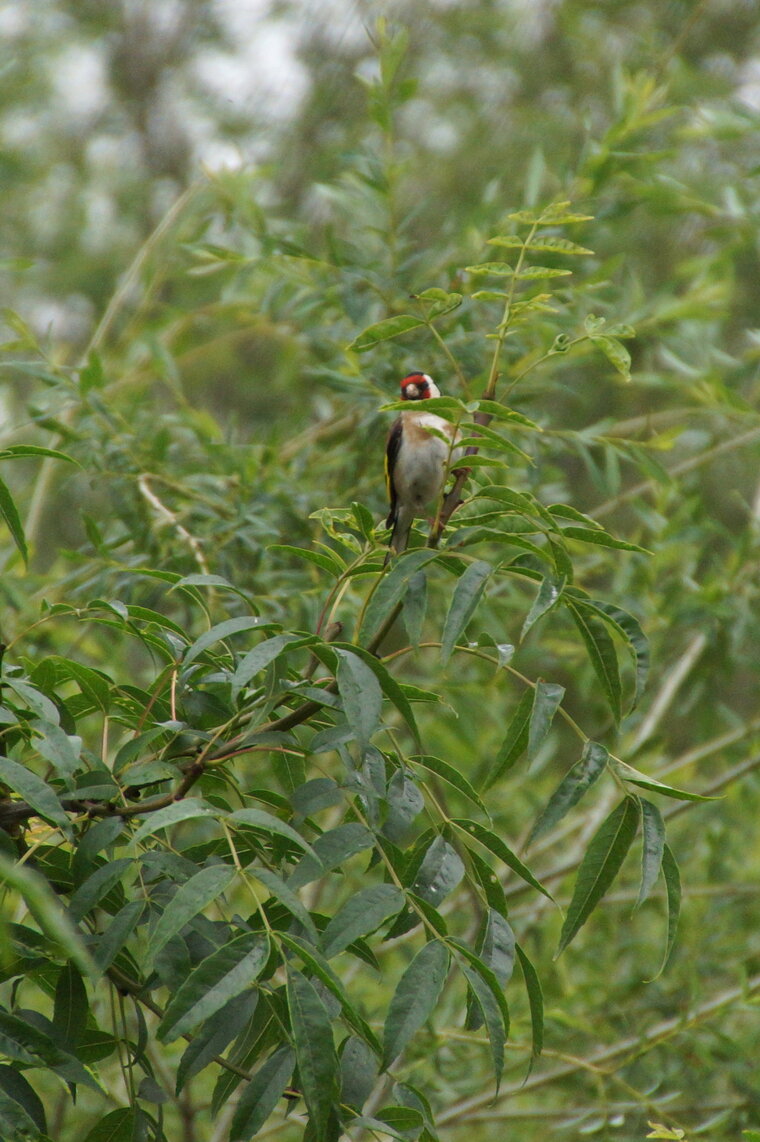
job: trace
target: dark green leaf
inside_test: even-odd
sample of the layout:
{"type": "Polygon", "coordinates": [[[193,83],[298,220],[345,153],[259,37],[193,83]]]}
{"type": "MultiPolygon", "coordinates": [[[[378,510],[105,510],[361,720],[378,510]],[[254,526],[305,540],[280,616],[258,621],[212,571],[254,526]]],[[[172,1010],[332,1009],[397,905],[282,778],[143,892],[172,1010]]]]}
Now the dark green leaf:
{"type": "Polygon", "coordinates": [[[357,853],[372,847],[375,842],[374,835],[363,825],[357,822],[349,822],[325,833],[315,840],[313,850],[318,859],[305,855],[291,874],[287,882],[292,889],[297,889],[321,876],[326,872],[341,865],[346,860],[357,853]]]}
{"type": "Polygon", "coordinates": [[[84,1033],[89,1010],[86,988],[81,975],[75,965],[67,964],[60,969],[55,991],[53,1023],[60,1035],[62,1043],[68,1051],[75,1053],[84,1033]]]}
{"type": "Polygon", "coordinates": [[[595,834],[588,848],[578,871],[574,892],[561,932],[557,956],[566,948],[593,911],[613,882],[626,856],[637,830],[640,814],[639,805],[633,797],[626,797],[605,820],[595,834]]]}
{"type": "Polygon", "coordinates": [[[38,776],[23,765],[4,757],[0,757],[0,779],[15,793],[28,803],[42,818],[71,836],[71,825],[68,817],[54,791],[38,776]]]}
{"type": "Polygon", "coordinates": [[[555,606],[560,599],[565,585],[565,578],[546,575],[542,580],[536,597],[523,624],[520,637],[522,641],[535,622],[555,606]]]}
{"type": "Polygon", "coordinates": [[[331,550],[329,555],[325,550],[317,551],[310,548],[302,548],[289,545],[276,544],[268,546],[267,550],[285,554],[299,558],[316,566],[338,578],[343,574],[347,566],[337,553],[331,550]]]}
{"type": "Polygon", "coordinates": [[[621,761],[616,761],[615,770],[623,780],[654,793],[658,793],[664,796],[678,800],[691,801],[710,801],[718,798],[693,793],[668,785],[646,775],[621,761]]]}
{"type": "Polygon", "coordinates": [[[617,655],[613,641],[605,625],[600,621],[587,609],[568,604],[569,611],[585,643],[594,670],[603,690],[614,719],[617,724],[622,716],[622,686],[617,655]]]}
{"type": "Polygon", "coordinates": [[[433,841],[427,850],[411,887],[414,894],[438,909],[442,901],[461,883],[465,870],[464,865],[458,853],[440,834],[433,841]]]}
{"type": "Polygon", "coordinates": [[[680,874],[677,862],[669,846],[665,844],[663,853],[662,868],[666,886],[668,914],[667,935],[666,947],[662,963],[658,975],[665,969],[672,953],[679,923],[682,892],[680,874]]]}
{"type": "Polygon", "coordinates": [[[537,890],[549,899],[554,899],[533,875],[527,867],[495,833],[476,822],[464,819],[457,819],[450,823],[455,826],[476,840],[501,860],[527,883],[537,890]]]}
{"type": "Polygon", "coordinates": [[[248,988],[266,964],[269,954],[269,941],[254,933],[243,933],[213,953],[194,969],[169,1003],[157,1032],[158,1038],[164,1042],[170,1042],[211,1016],[232,998],[248,988]]]}
{"type": "Polygon", "coordinates": [[[346,718],[353,732],[362,755],[369,745],[371,738],[379,726],[382,710],[382,692],[375,673],[357,654],[340,649],[335,652],[340,656],[336,679],[346,718]]]}
{"type": "Polygon", "coordinates": [[[79,887],[70,898],[69,913],[73,921],[77,923],[83,919],[118,884],[132,867],[133,863],[132,858],[124,858],[109,862],[96,869],[79,887]]]}
{"type": "Polygon", "coordinates": [[[162,829],[169,828],[183,821],[200,818],[215,818],[224,815],[221,811],[217,810],[200,798],[189,797],[171,804],[165,808],[152,812],[134,834],[133,841],[138,843],[148,836],[162,829]]]}
{"type": "Polygon", "coordinates": [[[186,667],[214,644],[236,634],[267,626],[258,616],[241,616],[229,619],[215,625],[191,644],[186,653],[182,664],[186,667]]]}
{"type": "Polygon", "coordinates": [[[83,1142],[135,1142],[136,1111],[132,1108],[120,1108],[106,1114],[101,1120],[87,1135],[83,1142]]]}
{"type": "Polygon", "coordinates": [[[383,1067],[388,1067],[401,1053],[414,1035],[430,1016],[440,994],[448,972],[449,954],[444,944],[435,940],[426,944],[417,954],[404,972],[391,1001],[385,1023],[383,1041],[383,1067]]]}
{"type": "Polygon", "coordinates": [[[156,954],[197,915],[226,890],[237,875],[235,868],[224,864],[217,864],[201,869],[181,886],[159,915],[157,921],[150,934],[145,954],[145,971],[150,973],[156,954]]]}
{"type": "Polygon", "coordinates": [[[527,751],[529,760],[533,760],[548,734],[552,721],[565,693],[564,688],[558,684],[538,681],[534,690],[527,744],[527,751]]]}
{"type": "MultiPolygon", "coordinates": [[[[0,1064],[0,1088],[12,1101],[20,1106],[35,1126],[44,1133],[47,1129],[45,1111],[42,1101],[22,1073],[14,1067],[0,1064]]],[[[3,1121],[3,1111],[0,1107],[0,1126],[3,1121]]]]}
{"type": "Polygon", "coordinates": [[[536,838],[553,828],[579,801],[604,770],[609,759],[609,754],[605,747],[589,740],[585,743],[581,757],[562,780],[534,825],[528,844],[532,843],[536,838]]]}
{"type": "Polygon", "coordinates": [[[635,544],[616,539],[605,531],[599,529],[568,526],[563,529],[563,535],[567,538],[571,538],[580,541],[616,549],[636,552],[644,554],[652,554],[647,549],[635,544]]]}
{"type": "Polygon", "coordinates": [[[471,801],[488,817],[488,812],[481,798],[465,776],[456,768],[443,760],[431,755],[419,755],[410,759],[414,764],[435,774],[445,781],[471,801]]]}
{"type": "Polygon", "coordinates": [[[648,801],[641,799],[642,819],[642,864],[640,886],[636,905],[636,909],[647,899],[659,875],[662,866],[665,843],[665,826],[661,814],[655,805],[648,801]]]}
{"type": "Polygon", "coordinates": [[[539,977],[532,963],[520,945],[516,943],[516,951],[521,968],[528,996],[532,1027],[532,1052],[534,1056],[541,1054],[543,1048],[544,1014],[543,994],[539,977]]]}
{"type": "Polygon", "coordinates": [[[410,315],[397,315],[383,320],[364,329],[349,345],[348,349],[359,353],[367,351],[380,342],[400,335],[410,330],[424,325],[424,321],[420,318],[410,315]]]}
{"type": "Polygon", "coordinates": [[[361,626],[360,637],[363,644],[369,642],[402,599],[410,582],[425,565],[438,558],[438,552],[423,548],[406,552],[394,561],[390,569],[379,582],[368,603],[361,626]]]}
{"type": "Polygon", "coordinates": [[[288,645],[298,640],[297,636],[289,634],[281,634],[268,639],[261,643],[246,654],[239,663],[232,678],[232,701],[236,700],[239,693],[250,681],[254,677],[268,666],[286,649],[288,645]]]}
{"type": "Polygon", "coordinates": [[[417,744],[419,744],[419,733],[410,701],[399,684],[377,657],[360,647],[337,643],[332,644],[336,649],[345,651],[360,659],[372,672],[377,679],[384,694],[392,703],[400,713],[414,737],[417,744]]]}
{"type": "Polygon", "coordinates": [[[348,899],[329,922],[322,935],[322,944],[325,957],[329,959],[344,949],[358,938],[369,934],[377,928],[386,920],[400,911],[404,903],[403,893],[393,885],[379,884],[359,891],[348,899]]]}
{"type": "Polygon", "coordinates": [[[313,984],[299,972],[289,969],[287,980],[287,998],[301,1086],[317,1142],[323,1141],[337,1094],[337,1081],[338,1065],[329,1015],[313,984]]]}
{"type": "Polygon", "coordinates": [[[279,836],[288,840],[317,860],[316,854],[310,844],[293,828],[275,816],[264,811],[250,808],[233,811],[226,819],[229,825],[236,826],[247,826],[273,836],[279,836]]]}
{"type": "Polygon", "coordinates": [[[361,1037],[351,1036],[344,1042],[340,1057],[341,1102],[360,1112],[373,1089],[378,1075],[379,1063],[374,1053],[361,1037]]]}
{"type": "Polygon", "coordinates": [[[28,563],[28,552],[22,523],[13,498],[5,482],[0,478],[0,514],[11,532],[11,536],[23,559],[25,564],[28,563]]]}
{"type": "Polygon", "coordinates": [[[285,1045],[268,1058],[245,1088],[239,1100],[233,1117],[229,1136],[230,1142],[247,1142],[259,1131],[275,1108],[292,1074],[295,1061],[295,1053],[291,1047],[285,1045]]]}
{"type": "Polygon", "coordinates": [[[448,661],[459,638],[472,616],[483,593],[488,578],[492,570],[490,564],[480,561],[475,561],[468,566],[457,583],[444,625],[441,649],[441,660],[444,664],[448,661]]]}
{"type": "Polygon", "coordinates": [[[263,884],[269,891],[300,923],[314,944],[319,943],[319,937],[311,916],[294,891],[275,873],[265,868],[254,866],[247,871],[263,884]]]}
{"type": "Polygon", "coordinates": [[[93,953],[94,959],[100,971],[105,972],[111,965],[114,959],[134,931],[143,914],[146,905],[143,901],[137,900],[128,903],[116,914],[108,927],[100,933],[93,953]]]}
{"type": "Polygon", "coordinates": [[[510,722],[507,733],[491,770],[484,781],[484,788],[489,789],[505,775],[516,763],[527,748],[534,701],[533,691],[526,691],[520,700],[510,722]]]}

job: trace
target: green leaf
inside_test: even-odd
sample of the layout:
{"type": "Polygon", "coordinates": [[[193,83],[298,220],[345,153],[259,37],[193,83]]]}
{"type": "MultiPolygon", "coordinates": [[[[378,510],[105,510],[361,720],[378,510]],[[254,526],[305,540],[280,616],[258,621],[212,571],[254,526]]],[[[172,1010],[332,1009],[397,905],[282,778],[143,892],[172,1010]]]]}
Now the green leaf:
{"type": "Polygon", "coordinates": [[[254,866],[247,871],[263,884],[269,891],[299,922],[315,945],[319,943],[319,936],[311,916],[294,891],[275,873],[265,868],[254,866]]]}
{"type": "Polygon", "coordinates": [[[25,766],[4,757],[0,757],[0,778],[10,789],[24,800],[41,817],[71,837],[71,823],[56,794],[43,780],[25,766]]]}
{"type": "Polygon", "coordinates": [[[70,898],[69,913],[73,921],[78,923],[107,896],[133,866],[132,858],[120,858],[122,859],[107,862],[95,870],[77,889],[70,898]]]}
{"type": "MultiPolygon", "coordinates": [[[[20,1108],[28,1118],[28,1127],[35,1127],[45,1134],[47,1128],[44,1105],[38,1095],[22,1073],[16,1068],[5,1065],[0,1065],[0,1088],[10,1100],[20,1108]]],[[[7,1105],[0,1104],[0,1127],[7,1129],[8,1114],[7,1105]]],[[[34,1136],[30,1133],[26,1134],[21,1133],[18,1138],[24,1142],[34,1136]]],[[[7,1142],[16,1142],[9,1138],[7,1142]]]]}
{"type": "Polygon", "coordinates": [[[232,998],[245,990],[254,981],[265,965],[269,956],[269,941],[254,933],[245,932],[218,949],[199,964],[181,985],[166,1010],[157,1032],[158,1039],[169,1043],[211,1016],[232,998]]]}
{"type": "Polygon", "coordinates": [[[89,1012],[89,1008],[86,989],[80,971],[73,964],[66,964],[61,968],[56,985],[54,1000],[53,1024],[58,1031],[65,1049],[75,1054],[83,1036],[89,1012]]]}
{"type": "Polygon", "coordinates": [[[575,539],[584,542],[615,549],[635,552],[647,555],[651,554],[650,550],[635,544],[616,539],[607,532],[599,529],[574,526],[569,526],[562,529],[562,533],[565,538],[575,539]]]}
{"type": "Polygon", "coordinates": [[[301,958],[304,964],[336,998],[341,1007],[343,1016],[346,1021],[379,1056],[380,1045],[374,1032],[352,1004],[339,978],[333,973],[326,960],[316,948],[297,936],[282,931],[277,934],[278,940],[301,958]]]}
{"type": "Polygon", "coordinates": [[[25,866],[13,862],[4,853],[0,851],[0,881],[19,893],[43,933],[86,975],[97,977],[98,973],[80,935],[62,908],[58,899],[43,876],[25,866]]]}
{"type": "Polygon", "coordinates": [[[586,921],[613,882],[626,856],[637,830],[640,814],[638,802],[633,797],[626,797],[605,820],[595,834],[588,848],[578,871],[574,892],[561,932],[559,944],[555,958],[565,949],[586,921]]]}
{"type": "Polygon", "coordinates": [[[290,1046],[283,1046],[274,1052],[260,1068],[245,1088],[238,1102],[233,1117],[229,1136],[230,1142],[248,1142],[263,1126],[276,1106],[292,1075],[295,1061],[295,1053],[290,1046]]]}
{"type": "Polygon", "coordinates": [[[476,275],[512,276],[514,273],[514,268],[508,263],[501,261],[491,261],[493,262],[480,263],[473,265],[465,266],[465,272],[476,275]]]}
{"type": "Polygon", "coordinates": [[[288,878],[288,886],[293,889],[299,888],[341,865],[350,857],[373,846],[376,838],[365,826],[357,822],[348,822],[324,833],[315,840],[313,847],[314,857],[305,855],[288,878]]]}
{"type": "Polygon", "coordinates": [[[387,1068],[402,1052],[415,1034],[429,1017],[434,1008],[445,982],[449,964],[449,953],[444,944],[436,939],[423,946],[405,970],[393,996],[385,1022],[383,1038],[383,1067],[387,1068]]]}
{"type": "Polygon", "coordinates": [[[630,614],[615,606],[596,600],[588,600],[585,604],[592,608],[625,642],[632,658],[636,673],[635,693],[631,705],[631,709],[635,708],[646,684],[650,659],[648,641],[638,621],[630,614]]]}
{"type": "Polygon", "coordinates": [[[397,315],[383,320],[366,328],[348,345],[348,349],[359,353],[364,352],[372,348],[380,342],[393,338],[425,324],[423,319],[410,315],[397,315]]]}
{"type": "Polygon", "coordinates": [[[486,1027],[491,1051],[497,1090],[498,1093],[504,1062],[504,1045],[509,1035],[510,1025],[509,1009],[500,984],[492,970],[468,947],[460,941],[453,941],[458,951],[467,963],[459,962],[459,966],[467,980],[486,1027]]]}
{"type": "Polygon", "coordinates": [[[136,900],[128,903],[116,914],[108,927],[98,935],[97,943],[93,954],[95,962],[101,972],[105,972],[111,965],[116,956],[133,933],[144,912],[146,906],[144,901],[136,900]]]}
{"type": "Polygon", "coordinates": [[[682,894],[679,868],[671,849],[666,843],[663,850],[662,869],[666,886],[668,917],[666,947],[662,963],[654,978],[655,979],[663,972],[668,963],[674,946],[680,915],[681,898],[682,894]]]}
{"type": "Polygon", "coordinates": [[[542,580],[537,595],[523,624],[520,637],[521,641],[525,638],[528,632],[535,623],[540,618],[556,605],[562,595],[566,580],[564,576],[545,575],[542,580]]]}
{"type": "Polygon", "coordinates": [[[712,801],[720,798],[694,793],[677,788],[658,781],[641,772],[621,761],[616,761],[615,770],[623,780],[652,792],[678,800],[689,801],[712,801]]]}
{"type": "Polygon", "coordinates": [[[251,679],[264,670],[292,643],[299,641],[298,636],[290,634],[284,634],[275,636],[264,641],[244,655],[237,667],[231,681],[231,692],[232,702],[236,701],[241,690],[249,683],[251,679]]]}
{"type": "Polygon", "coordinates": [[[631,355],[625,346],[615,338],[597,335],[590,338],[593,344],[601,350],[607,358],[626,381],[630,381],[631,355]]]}
{"type": "Polygon", "coordinates": [[[335,551],[328,554],[324,551],[319,552],[308,548],[302,548],[290,545],[275,544],[268,546],[266,550],[294,556],[314,565],[338,578],[345,572],[347,565],[335,551]]]}
{"type": "Polygon", "coordinates": [[[552,901],[552,895],[544,888],[527,867],[512,851],[498,835],[476,822],[465,819],[453,819],[451,824],[476,840],[496,856],[527,883],[552,901]]]}
{"type": "Polygon", "coordinates": [[[134,1142],[137,1110],[131,1108],[120,1108],[107,1113],[87,1135],[82,1142],[134,1142]]]}
{"type": "Polygon", "coordinates": [[[544,682],[539,680],[534,689],[528,736],[527,751],[529,761],[533,760],[549,732],[552,721],[565,693],[564,687],[558,684],[544,682]]]}
{"type": "Polygon", "coordinates": [[[380,684],[382,691],[400,713],[415,739],[415,743],[419,745],[419,733],[410,701],[397,681],[375,655],[371,654],[363,648],[349,644],[336,642],[331,644],[337,650],[342,650],[351,654],[360,659],[372,672],[380,684]]]}
{"type": "Polygon", "coordinates": [[[266,626],[258,616],[241,616],[229,619],[215,625],[191,644],[186,653],[183,660],[183,666],[186,668],[210,647],[216,643],[237,634],[266,626]]]}
{"type": "Polygon", "coordinates": [[[38,456],[61,460],[75,465],[80,467],[77,461],[70,456],[58,450],[38,446],[28,445],[8,446],[0,451],[0,460],[5,459],[29,457],[38,456]]]}
{"type": "Polygon", "coordinates": [[[37,753],[51,763],[59,774],[69,783],[75,772],[82,768],[81,754],[82,740],[79,736],[66,734],[59,724],[40,719],[32,723],[31,727],[37,736],[34,739],[34,747],[37,753]]]}
{"type": "Polygon", "coordinates": [[[524,693],[511,719],[507,733],[490,772],[485,779],[484,788],[489,789],[506,773],[510,771],[528,747],[529,732],[534,700],[533,690],[529,690],[524,693]]]}
{"type": "Polygon", "coordinates": [[[475,561],[468,566],[457,583],[444,625],[441,649],[441,660],[443,664],[447,663],[459,638],[473,614],[482,595],[492,570],[490,564],[480,561],[475,561]]]}
{"type": "Polygon", "coordinates": [[[155,957],[160,950],[193,919],[226,890],[237,875],[236,869],[225,864],[217,864],[201,869],[178,888],[175,894],[159,914],[158,919],[150,934],[145,954],[145,970],[148,974],[152,969],[155,957]]]}
{"type": "Polygon", "coordinates": [[[363,644],[371,640],[394,609],[401,601],[411,580],[421,568],[439,557],[436,551],[424,548],[405,552],[393,562],[389,572],[385,574],[374,591],[368,604],[361,625],[360,638],[363,644]]]}
{"type": "Polygon", "coordinates": [[[318,861],[318,857],[312,847],[297,831],[277,817],[264,811],[250,808],[233,811],[226,819],[229,825],[251,827],[272,836],[279,836],[290,841],[295,845],[318,861]]]}
{"type": "Polygon", "coordinates": [[[622,686],[617,655],[613,641],[604,624],[593,615],[588,609],[575,606],[568,602],[567,607],[585,643],[594,671],[601,685],[616,724],[620,721],[622,714],[622,686]]]}
{"type": "Polygon", "coordinates": [[[605,769],[609,759],[609,754],[606,748],[598,743],[589,740],[585,743],[580,760],[569,771],[562,780],[537,820],[530,835],[528,845],[555,826],[576,805],[605,769]]]}
{"type": "Polygon", "coordinates": [[[23,559],[24,563],[28,565],[28,552],[22,523],[13,498],[5,482],[0,478],[0,514],[8,527],[14,542],[23,559]]]}
{"type": "Polygon", "coordinates": [[[464,875],[465,869],[461,858],[456,851],[442,836],[437,835],[428,848],[410,890],[418,897],[438,909],[442,902],[460,883],[464,875]]]}
{"type": "Polygon", "coordinates": [[[236,996],[230,1000],[204,1023],[203,1027],[194,1034],[178,1065],[175,1091],[178,1095],[189,1080],[201,1071],[223,1053],[231,1041],[249,1027],[260,997],[256,991],[252,990],[247,994],[236,996]]]}
{"type": "Polygon", "coordinates": [[[368,1045],[359,1036],[351,1036],[344,1042],[340,1055],[340,1075],[341,1103],[354,1109],[360,1111],[375,1086],[379,1068],[378,1060],[368,1045]]]}
{"type": "Polygon", "coordinates": [[[386,920],[400,911],[404,904],[403,892],[391,884],[380,884],[358,891],[346,901],[327,925],[322,935],[322,945],[325,958],[330,958],[346,948],[358,938],[367,935],[376,929],[386,920]]]}
{"type": "Polygon", "coordinates": [[[316,1142],[322,1142],[337,1095],[338,1064],[329,1015],[319,995],[310,980],[292,968],[287,975],[287,1000],[302,1092],[307,1106],[316,1142]]]}
{"type": "Polygon", "coordinates": [[[353,732],[360,750],[363,755],[369,746],[371,738],[379,727],[382,710],[382,690],[374,672],[363,659],[356,654],[339,648],[336,652],[339,658],[336,680],[346,718],[353,732]]]}
{"type": "Polygon", "coordinates": [[[150,814],[147,819],[137,830],[132,838],[135,843],[139,843],[146,837],[153,834],[162,829],[169,828],[184,821],[200,818],[217,818],[225,815],[219,810],[215,809],[201,798],[190,797],[171,804],[150,814]]]}
{"type": "Polygon", "coordinates": [[[532,1054],[536,1056],[541,1054],[543,1048],[544,1014],[543,994],[539,977],[532,963],[520,945],[516,944],[517,957],[521,967],[528,997],[532,1027],[532,1054]]]}
{"type": "Polygon", "coordinates": [[[665,827],[663,819],[658,809],[652,802],[641,799],[642,817],[642,864],[640,886],[635,910],[647,899],[659,875],[662,866],[665,843],[665,827]]]}
{"type": "Polygon", "coordinates": [[[417,755],[409,759],[413,764],[435,774],[454,788],[473,803],[488,817],[488,812],[484,803],[477,792],[460,770],[439,758],[429,755],[417,755]]]}

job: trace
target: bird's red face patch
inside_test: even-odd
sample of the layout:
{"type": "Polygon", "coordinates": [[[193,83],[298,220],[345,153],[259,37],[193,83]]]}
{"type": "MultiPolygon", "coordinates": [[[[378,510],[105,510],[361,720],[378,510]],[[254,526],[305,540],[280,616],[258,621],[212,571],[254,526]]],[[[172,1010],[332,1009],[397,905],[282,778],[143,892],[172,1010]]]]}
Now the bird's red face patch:
{"type": "Polygon", "coordinates": [[[401,400],[421,400],[428,399],[431,395],[431,390],[430,388],[431,380],[426,374],[415,372],[409,374],[402,379],[401,384],[401,400]]]}

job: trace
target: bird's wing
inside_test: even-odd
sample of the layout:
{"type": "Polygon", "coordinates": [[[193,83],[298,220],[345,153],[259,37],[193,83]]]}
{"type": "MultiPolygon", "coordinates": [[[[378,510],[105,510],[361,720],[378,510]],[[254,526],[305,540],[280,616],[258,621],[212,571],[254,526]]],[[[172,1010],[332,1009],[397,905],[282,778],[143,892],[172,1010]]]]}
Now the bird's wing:
{"type": "Polygon", "coordinates": [[[385,475],[387,492],[390,504],[390,508],[386,526],[391,527],[395,519],[397,496],[391,473],[392,473],[400,451],[402,438],[402,420],[399,416],[389,430],[386,446],[385,463],[385,475]]]}

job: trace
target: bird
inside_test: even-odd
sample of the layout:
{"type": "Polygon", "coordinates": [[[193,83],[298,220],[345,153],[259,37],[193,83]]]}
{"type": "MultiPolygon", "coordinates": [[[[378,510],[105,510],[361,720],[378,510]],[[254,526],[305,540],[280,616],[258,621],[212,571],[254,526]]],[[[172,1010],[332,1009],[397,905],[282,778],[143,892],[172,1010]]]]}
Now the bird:
{"type": "Polygon", "coordinates": [[[386,526],[392,529],[386,565],[394,553],[399,554],[406,549],[413,519],[425,513],[425,508],[439,499],[450,464],[458,458],[460,451],[453,446],[461,436],[452,424],[424,408],[424,401],[441,396],[438,386],[428,374],[414,371],[408,374],[401,380],[401,400],[415,402],[415,407],[402,412],[390,428],[387,439],[385,459],[386,482],[390,505],[386,526]]]}

